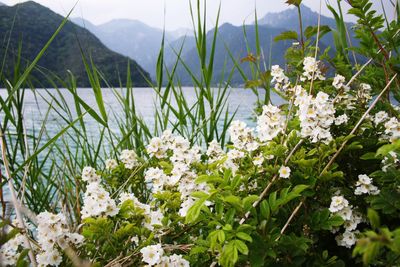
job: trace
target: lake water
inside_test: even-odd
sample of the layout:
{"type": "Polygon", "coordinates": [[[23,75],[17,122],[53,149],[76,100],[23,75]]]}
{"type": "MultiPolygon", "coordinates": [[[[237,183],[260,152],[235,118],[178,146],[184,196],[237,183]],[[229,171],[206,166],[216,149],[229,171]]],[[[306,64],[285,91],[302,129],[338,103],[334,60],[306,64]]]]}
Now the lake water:
{"type": "MultiPolygon", "coordinates": [[[[58,99],[61,99],[56,90],[35,89],[37,90],[26,90],[25,94],[24,111],[25,122],[28,132],[34,129],[39,130],[49,107],[49,104],[52,100],[51,94],[58,99]]],[[[238,110],[235,119],[246,121],[249,125],[254,126],[255,122],[251,119],[257,98],[251,90],[240,88],[230,88],[227,106],[231,115],[237,108],[238,110]]],[[[133,93],[135,100],[138,114],[150,125],[153,123],[155,106],[157,101],[155,91],[151,88],[134,88],[133,93]]],[[[121,114],[122,110],[114,92],[110,89],[104,89],[102,92],[107,111],[109,117],[113,118],[113,114],[121,114]]],[[[68,124],[61,119],[59,114],[55,111],[50,111],[46,125],[48,133],[56,133],[62,128],[68,124]]],[[[78,90],[78,95],[91,107],[97,109],[96,100],[92,89],[82,88],[78,90]]],[[[66,102],[74,113],[74,104],[73,95],[66,89],[59,89],[66,102]]],[[[183,89],[185,96],[190,104],[196,103],[197,97],[193,88],[188,87],[183,89]]],[[[89,131],[95,135],[98,131],[98,124],[87,114],[85,119],[88,124],[89,131]]],[[[276,105],[283,102],[278,96],[273,95],[273,101],[276,105]]],[[[0,97],[4,98],[7,97],[7,92],[0,89],[0,97]]],[[[116,122],[110,119],[110,125],[117,131],[117,126],[116,122]]],[[[0,120],[5,115],[0,112],[0,120]]],[[[263,92],[259,91],[260,97],[263,97],[263,92]]],[[[77,117],[73,113],[71,118],[75,119],[77,117]]],[[[214,93],[217,94],[217,89],[214,93]]],[[[61,112],[63,110],[57,109],[61,112]]]]}
{"type": "MultiPolygon", "coordinates": [[[[75,109],[73,95],[66,89],[60,89],[61,97],[56,90],[34,89],[36,90],[25,90],[24,107],[24,122],[28,133],[33,133],[37,136],[38,132],[41,128],[53,96],[59,100],[63,98],[71,110],[70,120],[76,119],[75,109]]],[[[237,110],[235,118],[246,122],[251,126],[255,126],[255,121],[252,120],[253,112],[257,98],[255,94],[250,90],[239,88],[231,88],[229,91],[229,97],[227,103],[227,107],[231,116],[237,110]]],[[[133,93],[135,100],[137,111],[147,124],[151,126],[154,121],[154,113],[157,100],[157,93],[151,88],[134,88],[133,93]]],[[[109,122],[113,131],[118,135],[118,130],[117,123],[112,114],[122,114],[122,109],[112,89],[104,89],[102,92],[107,111],[109,115],[109,122]]],[[[63,128],[69,124],[60,117],[59,111],[63,116],[67,115],[62,109],[58,108],[55,110],[51,108],[45,126],[48,134],[47,139],[51,138],[63,128]]],[[[81,88],[77,90],[79,96],[91,107],[97,110],[96,100],[92,89],[81,88]]],[[[86,115],[85,119],[88,131],[95,139],[98,135],[99,129],[99,125],[90,115],[86,115]]],[[[183,88],[184,94],[190,105],[197,101],[197,97],[194,88],[183,88]]],[[[272,99],[274,104],[279,104],[283,102],[277,95],[273,95],[272,99]]],[[[3,99],[7,99],[7,91],[0,88],[0,95],[3,99]]],[[[9,198],[8,191],[5,187],[5,200],[9,198]]],[[[2,122],[5,115],[3,111],[0,114],[0,119],[2,122]]],[[[264,95],[261,90],[259,94],[262,99],[264,95]]],[[[118,91],[123,93],[124,88],[118,91]]],[[[7,129],[12,132],[16,130],[11,129],[7,129]]],[[[39,155],[40,162],[42,155],[39,155]]],[[[216,96],[217,90],[214,91],[216,96]]],[[[55,105],[53,100],[53,107],[55,105]]]]}

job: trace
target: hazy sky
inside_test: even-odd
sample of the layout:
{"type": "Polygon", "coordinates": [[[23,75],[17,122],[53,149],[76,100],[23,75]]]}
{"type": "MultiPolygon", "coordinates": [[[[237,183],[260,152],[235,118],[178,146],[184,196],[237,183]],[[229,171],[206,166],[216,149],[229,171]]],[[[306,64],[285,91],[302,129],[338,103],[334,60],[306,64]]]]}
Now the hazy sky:
{"type": "MultiPolygon", "coordinates": [[[[90,21],[95,24],[100,24],[114,19],[121,18],[137,19],[151,26],[163,28],[164,20],[164,7],[166,12],[165,21],[166,28],[170,30],[184,27],[187,28],[191,26],[189,7],[189,0],[79,0],[72,17],[82,17],[90,21]]],[[[261,17],[266,13],[280,11],[289,7],[283,0],[207,0],[207,6],[208,15],[207,22],[214,26],[215,19],[219,4],[221,1],[221,12],[220,23],[229,22],[236,25],[241,25],[245,19],[250,24],[254,19],[254,10],[257,5],[258,16],[261,17]]],[[[39,3],[50,8],[59,14],[66,15],[78,0],[35,0],[39,3]]],[[[392,15],[394,11],[389,2],[398,0],[373,0],[375,9],[381,12],[381,1],[384,3],[387,12],[392,15]]],[[[302,2],[316,11],[319,11],[320,0],[305,0],[302,2]]],[[[8,5],[12,5],[24,1],[18,0],[0,0],[2,2],[8,5]]],[[[329,16],[330,14],[325,5],[325,0],[322,0],[322,13],[329,16]]],[[[336,5],[336,0],[326,0],[334,5],[336,5]]],[[[345,9],[348,5],[344,0],[342,2],[345,9]]],[[[351,16],[346,20],[354,21],[351,16]]],[[[196,4],[196,0],[192,0],[192,3],[196,4]]]]}

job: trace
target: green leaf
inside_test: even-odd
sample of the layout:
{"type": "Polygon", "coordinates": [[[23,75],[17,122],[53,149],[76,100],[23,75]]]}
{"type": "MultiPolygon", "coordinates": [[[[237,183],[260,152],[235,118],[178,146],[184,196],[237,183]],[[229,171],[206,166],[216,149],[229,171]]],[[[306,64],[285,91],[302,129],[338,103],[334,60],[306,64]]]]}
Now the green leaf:
{"type": "Polygon", "coordinates": [[[369,208],[367,214],[367,215],[372,227],[375,228],[379,228],[380,224],[380,219],[378,213],[374,210],[369,208]]]}
{"type": "Polygon", "coordinates": [[[252,242],[252,240],[251,236],[243,232],[239,232],[235,235],[238,237],[243,240],[250,242],[252,242]]]}
{"type": "Polygon", "coordinates": [[[238,250],[241,253],[245,255],[248,255],[249,251],[247,246],[243,241],[239,240],[235,240],[234,243],[235,241],[235,246],[238,250]]]}
{"type": "Polygon", "coordinates": [[[29,249],[24,249],[20,254],[16,263],[16,267],[28,267],[29,265],[29,264],[25,259],[29,252],[29,249]]]}
{"type": "Polygon", "coordinates": [[[245,197],[243,200],[243,206],[246,211],[250,210],[252,207],[253,203],[259,199],[259,196],[257,195],[252,195],[245,197]]]}
{"type": "Polygon", "coordinates": [[[195,202],[192,207],[189,208],[185,221],[187,223],[191,223],[195,221],[196,221],[200,214],[201,209],[207,199],[208,198],[202,198],[196,201],[195,202]]]}
{"type": "Polygon", "coordinates": [[[376,154],[377,153],[369,152],[365,154],[360,157],[360,159],[365,160],[373,160],[377,159],[376,154]]]}
{"type": "Polygon", "coordinates": [[[270,216],[270,208],[267,200],[263,200],[260,204],[260,209],[261,215],[263,218],[268,220],[270,216]]]}
{"type": "Polygon", "coordinates": [[[228,196],[223,198],[224,201],[229,203],[233,205],[235,208],[240,209],[241,209],[241,199],[239,197],[232,195],[228,196]]]}
{"type": "Polygon", "coordinates": [[[276,42],[284,40],[294,40],[298,41],[298,35],[296,31],[285,31],[275,37],[274,40],[276,42]]]}
{"type": "Polygon", "coordinates": [[[298,7],[299,7],[302,1],[303,0],[288,0],[285,2],[289,5],[294,5],[298,7]]]}
{"type": "Polygon", "coordinates": [[[376,156],[383,156],[383,157],[388,155],[389,153],[390,152],[396,150],[400,148],[400,139],[398,140],[392,144],[388,144],[381,147],[377,150],[376,156]]]}
{"type": "Polygon", "coordinates": [[[238,249],[236,245],[235,240],[232,240],[223,247],[222,252],[219,259],[219,263],[224,267],[233,267],[238,260],[238,249]]]}
{"type": "MultiPolygon", "coordinates": [[[[307,39],[311,39],[310,38],[318,33],[318,26],[309,26],[305,29],[304,34],[304,35],[307,39]]],[[[319,39],[320,39],[327,33],[331,31],[332,30],[328,27],[330,26],[322,25],[321,24],[319,31],[319,39]]]]}

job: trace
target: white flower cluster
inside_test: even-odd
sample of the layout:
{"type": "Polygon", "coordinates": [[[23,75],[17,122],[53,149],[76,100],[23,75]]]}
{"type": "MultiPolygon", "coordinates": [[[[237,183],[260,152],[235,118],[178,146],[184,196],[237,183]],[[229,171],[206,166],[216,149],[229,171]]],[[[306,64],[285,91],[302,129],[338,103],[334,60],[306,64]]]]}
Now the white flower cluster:
{"type": "Polygon", "coordinates": [[[125,168],[130,169],[132,169],[138,165],[138,158],[136,153],[132,150],[124,150],[121,152],[120,159],[123,164],[124,162],[125,168]]]}
{"type": "Polygon", "coordinates": [[[276,84],[275,85],[274,88],[277,90],[284,91],[288,88],[290,84],[289,79],[285,74],[283,69],[278,66],[280,65],[273,65],[271,68],[271,76],[273,77],[271,82],[276,84]]]}
{"type": "Polygon", "coordinates": [[[400,123],[398,119],[393,117],[390,119],[384,124],[385,128],[385,134],[387,134],[392,142],[393,142],[399,139],[400,137],[400,123]]]}
{"type": "Polygon", "coordinates": [[[21,246],[25,249],[29,248],[28,247],[25,242],[25,238],[22,234],[17,234],[16,236],[8,241],[4,244],[2,246],[0,249],[0,256],[1,262],[3,266],[16,266],[17,261],[20,255],[19,247],[21,246]]]}
{"type": "Polygon", "coordinates": [[[154,156],[159,159],[165,158],[169,158],[173,163],[178,162],[182,162],[188,165],[195,162],[199,161],[201,156],[200,149],[197,145],[190,148],[190,142],[185,138],[181,136],[174,136],[170,130],[163,131],[162,137],[155,137],[150,140],[149,144],[146,148],[147,153],[152,157],[154,156]]]}
{"type": "Polygon", "coordinates": [[[388,114],[384,111],[379,111],[381,112],[376,113],[374,117],[372,119],[375,125],[375,126],[379,126],[382,123],[384,123],[384,129],[385,127],[384,133],[387,135],[384,138],[388,139],[393,142],[399,139],[400,137],[400,123],[398,119],[394,117],[390,118],[388,114]]]}
{"type": "Polygon", "coordinates": [[[285,119],[284,115],[281,114],[281,110],[277,107],[270,104],[268,105],[264,105],[262,114],[257,118],[257,128],[258,136],[261,142],[271,141],[275,137],[284,130],[285,119]]]}
{"type": "Polygon", "coordinates": [[[325,80],[325,77],[323,76],[321,71],[319,67],[320,61],[318,61],[313,57],[305,57],[303,63],[303,73],[300,79],[302,80],[300,81],[314,80],[318,79],[321,80],[325,80]]]}
{"type": "MultiPolygon", "coordinates": [[[[9,240],[1,246],[0,251],[0,263],[4,266],[16,266],[17,261],[20,256],[20,247],[24,249],[28,249],[29,247],[27,243],[26,244],[26,239],[22,234],[18,233],[13,238],[9,240]]],[[[6,235],[7,234],[11,232],[12,228],[10,227],[6,227],[2,229],[6,235]]],[[[15,227],[20,227],[20,226],[17,220],[13,220],[13,225],[17,226],[15,227]]],[[[29,229],[33,228],[32,227],[29,223],[25,222],[25,226],[29,229]]]]}
{"type": "Polygon", "coordinates": [[[299,107],[298,114],[300,120],[301,132],[302,137],[310,137],[313,143],[320,141],[329,142],[332,138],[330,131],[330,126],[334,123],[335,119],[334,114],[335,114],[335,110],[332,102],[327,94],[322,92],[318,92],[315,98],[307,94],[304,89],[303,89],[296,92],[296,98],[294,104],[299,107]]]}
{"type": "Polygon", "coordinates": [[[344,233],[339,235],[335,238],[339,246],[343,246],[347,248],[351,248],[357,241],[356,233],[357,235],[358,231],[357,231],[345,231],[344,233]]]}
{"type": "Polygon", "coordinates": [[[340,89],[345,86],[345,77],[341,75],[338,74],[334,77],[332,85],[337,89],[340,89]]]}
{"type": "Polygon", "coordinates": [[[119,210],[116,205],[115,200],[111,198],[109,194],[100,183],[96,182],[88,184],[84,195],[83,202],[83,207],[81,211],[82,219],[90,217],[105,216],[115,216],[119,210]]]}
{"type": "Polygon", "coordinates": [[[359,100],[366,101],[370,101],[368,100],[372,99],[371,93],[372,89],[370,85],[365,83],[361,83],[359,88],[357,92],[357,97],[359,100]]]}
{"type": "Polygon", "coordinates": [[[213,163],[217,161],[222,159],[226,154],[225,153],[222,149],[220,144],[215,140],[214,140],[209,143],[209,145],[206,154],[208,157],[208,159],[209,163],[213,163]]]}
{"type": "Polygon", "coordinates": [[[98,175],[97,174],[95,169],[89,166],[87,166],[83,168],[82,173],[82,180],[89,183],[95,182],[99,182],[100,180],[100,176],[98,175]]]}
{"type": "Polygon", "coordinates": [[[232,122],[228,130],[230,135],[231,141],[232,141],[235,148],[243,150],[252,151],[256,150],[257,149],[259,145],[257,141],[256,141],[253,133],[254,129],[247,127],[246,123],[237,120],[232,122]]]}
{"type": "Polygon", "coordinates": [[[164,256],[165,253],[160,243],[155,245],[151,245],[143,248],[139,251],[142,253],[142,261],[148,264],[147,266],[166,267],[189,267],[190,265],[188,261],[184,259],[181,255],[174,254],[170,256],[164,256]]]}
{"type": "Polygon", "coordinates": [[[358,180],[356,183],[355,195],[360,195],[365,194],[376,195],[380,193],[380,191],[376,186],[372,184],[372,178],[371,178],[364,174],[358,176],[358,180]]]}
{"type": "Polygon", "coordinates": [[[345,114],[343,114],[341,115],[337,117],[336,117],[335,121],[335,125],[340,125],[345,124],[347,123],[349,119],[347,115],[345,114]]]}
{"type": "Polygon", "coordinates": [[[60,213],[59,214],[55,214],[47,212],[41,212],[37,217],[38,224],[37,233],[37,241],[41,248],[41,252],[37,254],[36,259],[40,267],[41,266],[59,266],[62,261],[62,257],[60,252],[58,248],[65,249],[71,244],[76,245],[80,245],[83,241],[84,237],[79,234],[70,232],[67,225],[66,220],[64,215],[60,213]]]}
{"type": "Polygon", "coordinates": [[[105,163],[105,166],[107,170],[111,170],[115,169],[118,165],[117,161],[114,159],[107,159],[105,163]]]}
{"type": "Polygon", "coordinates": [[[113,216],[117,214],[119,210],[116,206],[115,200],[111,198],[109,194],[103,187],[100,183],[100,176],[96,174],[96,170],[91,167],[84,167],[82,174],[82,180],[87,181],[88,183],[84,196],[83,201],[83,207],[81,211],[82,219],[90,217],[103,216],[113,216]]]}
{"type": "MultiPolygon", "coordinates": [[[[152,139],[146,149],[149,154],[150,155],[160,159],[168,157],[173,166],[171,173],[167,175],[162,169],[153,167],[149,168],[145,173],[145,181],[148,182],[151,187],[153,193],[161,192],[167,188],[171,189],[175,188],[181,193],[181,206],[179,213],[182,217],[186,216],[188,210],[193,204],[195,199],[190,196],[195,191],[201,191],[208,192],[209,189],[206,183],[194,183],[197,176],[192,170],[192,164],[200,161],[201,157],[201,148],[197,146],[190,147],[190,141],[181,136],[174,136],[170,130],[165,130],[161,137],[156,137],[152,139]]],[[[209,157],[218,157],[224,154],[217,142],[212,142],[208,152],[209,157]],[[210,149],[216,149],[213,151],[210,149]]]]}
{"type": "Polygon", "coordinates": [[[376,113],[373,117],[373,121],[376,126],[377,126],[382,123],[388,120],[389,118],[389,116],[387,112],[383,111],[380,111],[376,113]]]}
{"type": "Polygon", "coordinates": [[[333,196],[329,209],[330,212],[341,217],[344,221],[344,225],[345,231],[343,234],[339,234],[336,238],[337,244],[340,246],[344,246],[350,249],[357,241],[356,237],[357,231],[355,231],[358,225],[358,224],[362,222],[362,217],[360,213],[352,210],[352,206],[350,206],[348,201],[342,196],[333,196]]]}

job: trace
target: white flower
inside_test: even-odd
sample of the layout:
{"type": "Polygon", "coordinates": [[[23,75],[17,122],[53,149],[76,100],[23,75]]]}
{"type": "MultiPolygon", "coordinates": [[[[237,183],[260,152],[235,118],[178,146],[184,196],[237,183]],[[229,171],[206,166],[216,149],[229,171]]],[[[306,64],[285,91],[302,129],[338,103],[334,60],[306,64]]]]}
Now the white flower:
{"type": "Polygon", "coordinates": [[[147,147],[146,148],[147,152],[151,157],[154,156],[159,159],[166,157],[166,152],[168,148],[168,145],[166,145],[163,139],[159,137],[155,137],[151,139],[147,147]]]}
{"type": "Polygon", "coordinates": [[[352,231],[356,229],[359,223],[361,223],[363,221],[362,216],[362,214],[356,211],[354,211],[353,213],[352,211],[351,217],[350,219],[345,221],[344,226],[347,232],[348,231],[352,231]]]}
{"type": "Polygon", "coordinates": [[[346,221],[347,220],[351,220],[352,216],[352,212],[353,212],[351,208],[349,207],[345,207],[335,213],[340,216],[341,218],[342,216],[342,219],[346,221]]]}
{"type": "Polygon", "coordinates": [[[299,108],[297,114],[300,120],[301,132],[301,137],[310,137],[313,143],[320,141],[329,142],[332,138],[330,131],[330,127],[334,122],[335,118],[334,116],[335,110],[333,104],[328,95],[320,91],[315,98],[309,95],[304,90],[297,93],[296,96],[295,103],[299,108]]]}
{"type": "Polygon", "coordinates": [[[347,115],[345,114],[341,115],[337,117],[336,117],[335,121],[335,125],[340,125],[348,122],[348,118],[349,119],[347,115]]]}
{"type": "Polygon", "coordinates": [[[344,246],[345,247],[350,248],[356,243],[357,239],[355,235],[355,232],[345,231],[343,234],[336,237],[337,244],[340,246],[344,246]]]}
{"type": "Polygon", "coordinates": [[[377,125],[389,119],[389,116],[387,112],[383,111],[378,111],[380,112],[377,112],[373,118],[373,123],[374,121],[375,125],[377,125]]]}
{"type": "Polygon", "coordinates": [[[62,260],[62,258],[58,250],[52,250],[50,251],[46,251],[41,253],[36,256],[37,262],[39,265],[40,266],[47,266],[49,265],[54,266],[58,266],[61,264],[62,260]]]}
{"type": "Polygon", "coordinates": [[[85,167],[84,167],[82,171],[82,180],[90,183],[93,182],[99,182],[100,180],[100,176],[96,174],[96,170],[93,168],[89,166],[85,167]]]}
{"type": "Polygon", "coordinates": [[[209,160],[211,163],[219,159],[224,155],[224,151],[222,149],[220,144],[215,140],[214,140],[209,143],[209,145],[206,154],[209,158],[209,160]]]}
{"type": "Polygon", "coordinates": [[[315,58],[311,57],[306,57],[303,62],[303,73],[301,78],[301,81],[314,80],[318,79],[321,80],[325,80],[325,78],[322,74],[321,70],[319,69],[319,65],[320,61],[317,61],[315,58]]]}
{"type": "Polygon", "coordinates": [[[75,245],[81,245],[83,243],[84,239],[85,238],[81,235],[77,233],[70,233],[68,236],[68,240],[75,245]]]}
{"type": "Polygon", "coordinates": [[[345,77],[341,75],[337,74],[334,78],[332,85],[337,89],[339,89],[343,87],[345,82],[345,77]]]}
{"type": "Polygon", "coordinates": [[[400,138],[400,123],[397,118],[392,117],[391,119],[384,124],[385,128],[385,133],[389,136],[391,141],[393,142],[398,139],[400,138]]]}
{"type": "Polygon", "coordinates": [[[255,158],[254,156],[253,163],[256,167],[257,166],[262,166],[263,162],[264,162],[264,158],[262,154],[257,155],[255,158]]]}
{"type": "Polygon", "coordinates": [[[377,187],[372,184],[372,178],[371,178],[364,174],[360,175],[358,177],[359,180],[356,183],[355,195],[368,194],[372,195],[376,195],[380,193],[380,191],[377,187]]]}
{"type": "Polygon", "coordinates": [[[228,151],[227,155],[229,160],[234,160],[243,158],[245,156],[244,152],[241,151],[236,149],[231,149],[233,150],[228,151]]]}
{"type": "Polygon", "coordinates": [[[37,229],[37,241],[40,246],[41,250],[39,254],[37,254],[37,261],[40,266],[47,266],[49,265],[56,266],[60,265],[62,261],[62,257],[59,251],[58,252],[58,247],[62,248],[62,249],[67,248],[69,244],[80,245],[84,240],[83,236],[77,233],[73,233],[69,232],[66,220],[64,215],[60,213],[59,214],[55,214],[48,212],[43,212],[37,215],[38,224],[37,229]],[[59,247],[55,246],[57,243],[59,247]]]}
{"type": "Polygon", "coordinates": [[[98,183],[90,183],[87,187],[83,200],[83,207],[81,211],[82,219],[90,217],[105,216],[115,216],[119,210],[116,205],[115,200],[111,198],[108,192],[98,183]]]}
{"type": "Polygon", "coordinates": [[[372,98],[371,93],[372,88],[371,87],[369,84],[362,83],[361,82],[360,87],[357,93],[357,97],[361,100],[370,100],[372,98]]]}
{"type": "Polygon", "coordinates": [[[120,159],[123,164],[124,162],[125,168],[130,169],[132,169],[138,165],[138,163],[137,154],[132,150],[124,150],[121,152],[120,159]]]}
{"type": "Polygon", "coordinates": [[[151,211],[147,214],[146,215],[146,222],[144,223],[144,227],[152,231],[153,229],[154,231],[154,226],[161,226],[162,224],[162,219],[164,218],[163,213],[159,210],[155,210],[157,211],[151,211]]]}
{"type": "Polygon", "coordinates": [[[107,170],[111,170],[115,169],[118,165],[117,161],[114,159],[107,159],[105,163],[105,166],[107,170]]]}
{"type": "Polygon", "coordinates": [[[285,166],[281,166],[279,170],[279,176],[282,178],[289,178],[291,171],[291,169],[290,168],[285,166]]]}
{"type": "Polygon", "coordinates": [[[270,104],[263,106],[263,111],[261,115],[257,119],[257,124],[256,131],[258,132],[258,136],[261,142],[271,141],[274,138],[280,133],[283,132],[285,121],[285,117],[281,114],[281,110],[277,107],[270,104]]]}
{"type": "Polygon", "coordinates": [[[329,207],[330,212],[335,213],[339,211],[340,211],[346,207],[350,206],[349,205],[348,201],[342,196],[333,196],[331,201],[330,208],[329,207]]]}
{"type": "Polygon", "coordinates": [[[274,83],[275,83],[275,89],[284,91],[288,88],[290,84],[289,79],[284,73],[283,69],[280,68],[279,65],[273,65],[271,68],[271,75],[273,78],[271,82],[274,83]]]}
{"type": "Polygon", "coordinates": [[[158,264],[161,262],[161,259],[164,253],[164,251],[161,246],[161,244],[156,244],[158,245],[151,245],[143,248],[139,251],[142,253],[143,261],[150,265],[151,266],[158,264]]]}
{"type": "Polygon", "coordinates": [[[259,146],[254,146],[254,142],[253,129],[247,127],[246,123],[237,120],[232,122],[228,130],[232,141],[235,148],[240,149],[251,151],[255,149],[259,146]]]}
{"type": "Polygon", "coordinates": [[[156,267],[188,267],[190,266],[189,262],[182,257],[182,255],[172,254],[174,255],[172,255],[168,257],[166,256],[162,257],[161,263],[156,267]]]}

